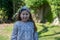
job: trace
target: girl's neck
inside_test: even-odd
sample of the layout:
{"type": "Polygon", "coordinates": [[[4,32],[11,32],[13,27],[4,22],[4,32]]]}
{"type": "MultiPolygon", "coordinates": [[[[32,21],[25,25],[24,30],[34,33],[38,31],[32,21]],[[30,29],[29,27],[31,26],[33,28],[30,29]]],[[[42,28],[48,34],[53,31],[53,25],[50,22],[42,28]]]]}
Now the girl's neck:
{"type": "Polygon", "coordinates": [[[26,23],[29,21],[22,21],[21,19],[21,22],[26,23]]]}

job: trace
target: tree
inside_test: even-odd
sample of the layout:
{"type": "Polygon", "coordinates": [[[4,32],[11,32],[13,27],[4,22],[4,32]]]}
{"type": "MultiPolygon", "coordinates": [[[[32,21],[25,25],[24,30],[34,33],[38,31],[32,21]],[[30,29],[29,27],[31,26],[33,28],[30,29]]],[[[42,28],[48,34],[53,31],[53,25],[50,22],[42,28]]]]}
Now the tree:
{"type": "Polygon", "coordinates": [[[24,2],[21,0],[0,0],[1,5],[0,3],[0,9],[3,10],[4,13],[5,11],[7,12],[3,14],[5,15],[4,18],[3,18],[4,20],[6,15],[7,18],[6,19],[7,22],[12,21],[12,18],[13,16],[17,11],[20,7],[24,5],[24,2]]]}
{"type": "MultiPolygon", "coordinates": [[[[36,18],[37,17],[38,17],[39,21],[40,20],[40,18],[43,23],[48,22],[52,22],[53,18],[53,16],[51,10],[51,6],[50,6],[48,1],[46,0],[25,0],[26,5],[29,7],[33,10],[34,10],[36,18]],[[41,15],[42,15],[42,16],[41,17],[41,15]],[[48,18],[48,16],[49,16],[49,17],[48,18]],[[37,15],[37,16],[36,16],[36,15],[37,15]]],[[[38,20],[37,19],[37,21],[38,21],[38,20]]]]}

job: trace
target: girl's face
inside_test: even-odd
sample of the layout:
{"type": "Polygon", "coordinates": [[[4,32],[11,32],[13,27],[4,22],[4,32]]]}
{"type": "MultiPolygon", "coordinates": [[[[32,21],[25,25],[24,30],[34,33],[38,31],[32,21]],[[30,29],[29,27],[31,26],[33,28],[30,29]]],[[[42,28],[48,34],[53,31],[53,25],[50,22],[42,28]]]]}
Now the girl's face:
{"type": "Polygon", "coordinates": [[[20,15],[21,19],[21,21],[27,22],[25,21],[29,20],[29,15],[30,17],[29,11],[28,13],[25,9],[24,11],[22,11],[20,15]]]}

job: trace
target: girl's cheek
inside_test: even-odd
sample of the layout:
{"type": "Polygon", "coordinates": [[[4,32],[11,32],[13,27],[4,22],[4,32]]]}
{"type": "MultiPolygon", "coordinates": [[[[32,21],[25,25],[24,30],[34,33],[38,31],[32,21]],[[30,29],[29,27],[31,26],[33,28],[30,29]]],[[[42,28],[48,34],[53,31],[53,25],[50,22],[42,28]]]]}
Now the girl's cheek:
{"type": "Polygon", "coordinates": [[[29,14],[27,17],[29,18],[29,14]]]}
{"type": "Polygon", "coordinates": [[[23,19],[23,15],[19,16],[22,18],[20,19],[23,19]]]}

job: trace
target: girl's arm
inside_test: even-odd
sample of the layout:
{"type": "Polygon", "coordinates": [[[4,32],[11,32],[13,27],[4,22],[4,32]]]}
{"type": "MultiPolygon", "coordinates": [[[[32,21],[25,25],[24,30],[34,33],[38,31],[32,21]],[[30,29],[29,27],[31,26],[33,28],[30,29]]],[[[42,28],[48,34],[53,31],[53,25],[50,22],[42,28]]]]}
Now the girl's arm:
{"type": "Polygon", "coordinates": [[[38,33],[36,31],[34,35],[34,40],[38,40],[38,33]]]}
{"type": "Polygon", "coordinates": [[[13,30],[11,38],[11,40],[17,40],[17,37],[18,29],[16,24],[14,24],[13,30]]]}

